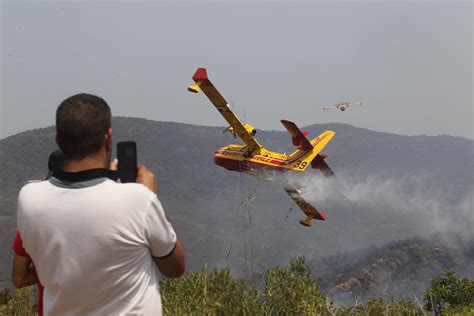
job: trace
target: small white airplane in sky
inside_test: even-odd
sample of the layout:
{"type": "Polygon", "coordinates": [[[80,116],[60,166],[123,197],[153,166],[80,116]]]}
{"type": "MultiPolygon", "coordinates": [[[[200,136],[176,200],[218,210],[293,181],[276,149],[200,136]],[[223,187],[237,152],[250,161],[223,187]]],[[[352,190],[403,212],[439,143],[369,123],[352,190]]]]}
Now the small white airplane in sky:
{"type": "Polygon", "coordinates": [[[342,111],[345,111],[348,107],[357,106],[361,106],[362,104],[362,102],[353,102],[351,103],[342,101],[342,102],[339,103],[332,106],[324,107],[323,106],[323,111],[334,109],[338,109],[342,111]]]}

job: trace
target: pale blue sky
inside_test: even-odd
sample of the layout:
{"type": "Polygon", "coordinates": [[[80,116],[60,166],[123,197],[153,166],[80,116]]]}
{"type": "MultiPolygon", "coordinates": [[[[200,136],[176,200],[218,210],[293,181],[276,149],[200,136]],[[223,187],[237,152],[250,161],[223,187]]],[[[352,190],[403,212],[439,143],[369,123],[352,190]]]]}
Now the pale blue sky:
{"type": "Polygon", "coordinates": [[[340,122],[374,130],[409,135],[425,134],[432,135],[445,134],[473,138],[472,51],[472,32],[473,6],[471,1],[431,1],[381,2],[377,1],[253,2],[210,2],[54,1],[1,1],[1,103],[0,138],[30,129],[54,124],[55,108],[65,97],[78,92],[90,92],[104,97],[110,103],[114,115],[142,117],[154,120],[174,121],[203,125],[225,126],[225,122],[204,96],[191,94],[185,91],[197,66],[207,67],[210,78],[228,100],[232,99],[239,114],[257,128],[283,130],[279,120],[283,118],[292,120],[301,126],[317,123],[340,122]],[[344,112],[322,112],[321,107],[342,100],[364,102],[363,107],[344,112]]]}

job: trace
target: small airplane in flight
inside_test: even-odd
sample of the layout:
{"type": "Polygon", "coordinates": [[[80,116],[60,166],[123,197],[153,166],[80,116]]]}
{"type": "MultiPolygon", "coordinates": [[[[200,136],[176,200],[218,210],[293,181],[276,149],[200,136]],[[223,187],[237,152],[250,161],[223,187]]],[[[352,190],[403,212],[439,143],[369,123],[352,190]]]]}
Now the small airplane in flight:
{"type": "Polygon", "coordinates": [[[348,108],[354,106],[361,106],[362,104],[362,102],[353,102],[351,103],[342,101],[342,102],[339,103],[332,106],[324,107],[323,106],[323,111],[334,109],[340,109],[338,110],[344,111],[348,108]]]}
{"type": "MultiPolygon", "coordinates": [[[[198,68],[192,78],[196,84],[187,87],[189,92],[198,93],[201,89],[229,124],[227,130],[242,140],[244,145],[231,144],[217,150],[214,154],[214,163],[228,170],[252,174],[256,174],[268,171],[289,171],[304,172],[309,166],[320,171],[326,176],[335,175],[324,160],[327,156],[320,153],[334,136],[335,132],[327,130],[312,140],[307,139],[308,132],[303,132],[292,122],[285,120],[280,120],[290,134],[293,144],[297,147],[295,151],[289,155],[269,151],[260,144],[255,137],[256,129],[251,125],[240,120],[233,112],[228,103],[210,81],[205,68],[198,68]]],[[[293,186],[284,189],[292,199],[303,211],[306,215],[306,219],[299,222],[305,226],[311,226],[312,219],[325,220],[326,215],[320,212],[303,198],[300,189],[293,186]]]]}

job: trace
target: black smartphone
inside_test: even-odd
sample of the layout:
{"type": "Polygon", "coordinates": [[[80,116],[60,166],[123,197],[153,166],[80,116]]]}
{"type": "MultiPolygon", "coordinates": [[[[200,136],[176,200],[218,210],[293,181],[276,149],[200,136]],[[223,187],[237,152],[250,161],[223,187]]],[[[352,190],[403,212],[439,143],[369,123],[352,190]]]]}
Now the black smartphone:
{"type": "Polygon", "coordinates": [[[123,142],[117,142],[117,149],[118,169],[119,177],[122,183],[132,182],[136,182],[137,174],[137,160],[136,143],[132,141],[127,141],[123,142]]]}

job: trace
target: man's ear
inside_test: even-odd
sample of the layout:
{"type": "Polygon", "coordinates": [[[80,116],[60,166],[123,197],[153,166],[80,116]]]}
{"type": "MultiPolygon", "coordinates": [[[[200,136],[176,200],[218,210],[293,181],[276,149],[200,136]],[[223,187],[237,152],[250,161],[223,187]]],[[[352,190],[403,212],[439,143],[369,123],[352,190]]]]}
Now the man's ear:
{"type": "Polygon", "coordinates": [[[111,152],[112,150],[112,128],[109,128],[107,131],[107,132],[104,137],[105,143],[106,148],[107,152],[111,152]]]}

